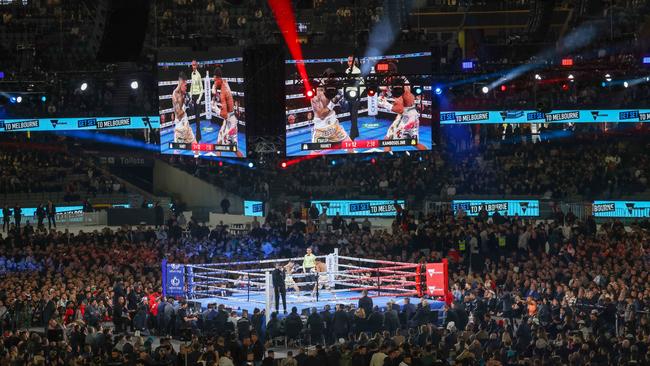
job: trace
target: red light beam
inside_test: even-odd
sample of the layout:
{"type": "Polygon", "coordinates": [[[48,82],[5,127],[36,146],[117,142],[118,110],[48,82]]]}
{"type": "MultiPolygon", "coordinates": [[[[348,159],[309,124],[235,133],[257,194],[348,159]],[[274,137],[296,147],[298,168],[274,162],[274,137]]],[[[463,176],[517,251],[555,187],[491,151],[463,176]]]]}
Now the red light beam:
{"type": "Polygon", "coordinates": [[[312,90],[306,70],[303,60],[302,50],[298,41],[297,32],[297,27],[294,14],[290,0],[268,0],[268,3],[274,15],[275,19],[288,47],[292,57],[296,61],[296,66],[297,68],[306,90],[312,90]]]}

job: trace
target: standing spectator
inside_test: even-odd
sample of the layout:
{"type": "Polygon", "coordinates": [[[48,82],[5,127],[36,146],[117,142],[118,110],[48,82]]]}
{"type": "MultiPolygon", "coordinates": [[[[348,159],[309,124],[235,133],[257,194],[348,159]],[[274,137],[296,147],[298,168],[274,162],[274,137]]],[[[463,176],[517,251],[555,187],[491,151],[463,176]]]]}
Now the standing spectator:
{"type": "Polygon", "coordinates": [[[17,204],[16,204],[13,209],[14,219],[15,225],[17,230],[19,231],[20,229],[21,220],[22,216],[22,211],[21,207],[17,204]]]}
{"type": "Polygon", "coordinates": [[[358,308],[363,309],[367,317],[372,311],[373,309],[373,300],[368,295],[368,291],[364,289],[362,292],[362,296],[358,301],[358,308]]]}
{"type": "Polygon", "coordinates": [[[220,206],[221,204],[222,212],[225,214],[229,214],[230,202],[228,198],[226,197],[225,196],[222,200],[220,206]]]}
{"type": "Polygon", "coordinates": [[[46,209],[48,222],[48,229],[51,229],[52,226],[56,227],[55,217],[56,213],[56,206],[51,202],[53,201],[49,200],[48,201],[46,209]]]}
{"type": "Polygon", "coordinates": [[[156,201],[155,206],[154,204],[155,222],[155,227],[157,228],[162,225],[163,225],[164,221],[164,211],[159,201],[156,201]]]}
{"type": "Polygon", "coordinates": [[[3,232],[9,231],[10,225],[11,214],[11,210],[6,204],[3,208],[2,212],[3,216],[3,232]]]}
{"type": "Polygon", "coordinates": [[[44,227],[43,223],[46,215],[46,211],[42,204],[39,204],[36,211],[37,221],[37,226],[38,230],[40,230],[44,227]]]}

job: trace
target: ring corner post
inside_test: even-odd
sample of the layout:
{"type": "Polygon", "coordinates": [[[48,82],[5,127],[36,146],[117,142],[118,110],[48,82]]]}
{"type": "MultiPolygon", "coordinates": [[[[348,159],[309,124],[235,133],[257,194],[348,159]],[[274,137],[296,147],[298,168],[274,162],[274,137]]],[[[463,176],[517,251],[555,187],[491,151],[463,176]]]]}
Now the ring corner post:
{"type": "Polygon", "coordinates": [[[336,275],[339,271],[338,264],[338,248],[335,248],[333,253],[327,255],[326,260],[326,266],[328,274],[328,284],[331,289],[335,288],[336,275]]]}
{"type": "Polygon", "coordinates": [[[186,268],[185,272],[187,276],[187,286],[188,292],[187,290],[186,297],[187,299],[194,298],[195,291],[194,276],[193,268],[191,265],[187,265],[186,268]]]}
{"type": "Polygon", "coordinates": [[[271,290],[272,286],[272,282],[271,273],[270,271],[266,271],[264,272],[265,276],[265,301],[266,321],[267,325],[270,320],[271,316],[272,302],[272,292],[271,290]]]}
{"type": "Polygon", "coordinates": [[[161,268],[162,276],[161,275],[162,283],[162,296],[166,298],[167,288],[167,280],[166,282],[167,274],[167,260],[166,258],[162,260],[161,264],[161,268]]]}

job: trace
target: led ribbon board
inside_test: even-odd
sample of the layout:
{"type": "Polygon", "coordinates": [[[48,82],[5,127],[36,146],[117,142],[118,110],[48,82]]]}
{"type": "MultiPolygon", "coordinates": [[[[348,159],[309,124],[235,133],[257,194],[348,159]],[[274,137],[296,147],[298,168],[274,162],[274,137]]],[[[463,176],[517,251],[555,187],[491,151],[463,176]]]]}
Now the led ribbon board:
{"type": "Polygon", "coordinates": [[[627,123],[650,122],[650,109],[637,109],[597,110],[558,110],[547,113],[539,112],[535,110],[484,111],[440,111],[440,121],[441,125],[469,124],[498,124],[507,123],[511,124],[528,123],[600,123],[604,122],[617,123],[627,123]]]}
{"type": "Polygon", "coordinates": [[[480,211],[485,209],[490,216],[497,212],[502,215],[507,216],[534,217],[539,216],[539,200],[454,200],[452,203],[452,207],[455,214],[456,214],[462,210],[469,216],[478,216],[480,211]]]}

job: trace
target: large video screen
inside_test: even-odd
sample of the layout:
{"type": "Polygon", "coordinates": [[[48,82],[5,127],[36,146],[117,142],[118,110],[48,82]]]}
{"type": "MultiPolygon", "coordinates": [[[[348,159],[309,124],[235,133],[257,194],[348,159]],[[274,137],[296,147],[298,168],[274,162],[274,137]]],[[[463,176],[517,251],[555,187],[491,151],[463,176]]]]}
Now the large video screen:
{"type": "Polygon", "coordinates": [[[264,202],[262,201],[254,201],[244,200],[244,215],[247,216],[255,216],[260,217],[264,216],[264,202]]]}
{"type": "Polygon", "coordinates": [[[158,58],[158,83],[161,144],[160,148],[161,154],[175,154],[199,157],[203,156],[246,157],[245,109],[244,102],[244,75],[241,51],[237,49],[223,49],[204,52],[183,52],[161,51],[158,58]]]}
{"type": "Polygon", "coordinates": [[[430,150],[432,145],[431,86],[424,81],[431,69],[431,53],[408,50],[387,51],[386,55],[370,58],[358,57],[353,59],[353,52],[338,47],[325,50],[305,50],[303,60],[315,94],[310,99],[305,95],[306,87],[297,73],[296,60],[286,60],[286,79],[285,83],[286,105],[286,156],[365,153],[399,151],[430,150]],[[345,98],[345,81],[354,78],[354,74],[359,82],[357,89],[358,99],[345,98]],[[400,83],[404,85],[399,94],[393,86],[400,83]],[[369,79],[359,78],[366,69],[369,79]],[[375,93],[368,94],[368,88],[373,84],[375,93]],[[387,71],[385,67],[368,67],[377,64],[390,67],[387,71]]]}

